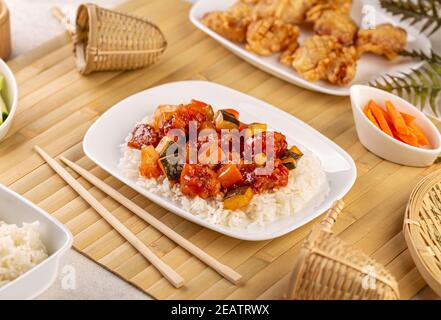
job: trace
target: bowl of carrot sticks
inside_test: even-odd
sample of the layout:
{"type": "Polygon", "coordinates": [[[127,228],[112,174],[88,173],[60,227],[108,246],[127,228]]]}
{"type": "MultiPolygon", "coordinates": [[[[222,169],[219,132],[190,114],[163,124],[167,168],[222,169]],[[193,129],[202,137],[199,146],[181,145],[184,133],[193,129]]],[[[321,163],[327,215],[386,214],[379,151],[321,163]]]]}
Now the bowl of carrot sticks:
{"type": "Polygon", "coordinates": [[[441,153],[441,136],[439,131],[427,116],[410,103],[403,99],[385,91],[367,86],[355,85],[351,87],[350,94],[356,130],[361,143],[371,152],[384,159],[403,165],[419,167],[431,166],[441,153]]]}

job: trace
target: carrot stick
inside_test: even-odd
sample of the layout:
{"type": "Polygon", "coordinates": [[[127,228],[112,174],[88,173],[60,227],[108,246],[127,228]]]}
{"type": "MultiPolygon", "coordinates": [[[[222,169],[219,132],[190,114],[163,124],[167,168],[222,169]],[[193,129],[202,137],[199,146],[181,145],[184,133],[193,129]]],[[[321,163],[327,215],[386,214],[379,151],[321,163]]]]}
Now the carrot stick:
{"type": "Polygon", "coordinates": [[[397,134],[400,140],[410,145],[417,147],[419,146],[418,143],[418,139],[415,134],[414,134],[409,130],[407,131],[411,134],[407,135],[404,135],[398,132],[397,134]]]}
{"type": "Polygon", "coordinates": [[[408,125],[408,126],[411,131],[417,138],[420,145],[423,146],[429,145],[429,141],[422,130],[413,122],[408,125]]]}
{"type": "Polygon", "coordinates": [[[381,107],[380,107],[372,100],[370,100],[368,104],[368,108],[370,108],[375,118],[378,123],[381,130],[387,134],[392,137],[394,137],[387,121],[384,115],[384,112],[381,107]]]}
{"type": "Polygon", "coordinates": [[[380,127],[377,121],[372,113],[372,111],[369,107],[365,107],[364,110],[364,112],[367,117],[376,127],[380,128],[380,127]]]}
{"type": "Polygon", "coordinates": [[[394,126],[397,131],[402,135],[408,136],[409,134],[409,130],[403,117],[400,112],[398,112],[396,108],[394,106],[390,101],[385,101],[386,108],[394,126]]]}
{"type": "Polygon", "coordinates": [[[417,118],[409,114],[402,112],[400,112],[402,116],[405,121],[405,122],[409,127],[409,124],[413,122],[413,121],[417,118]]]}

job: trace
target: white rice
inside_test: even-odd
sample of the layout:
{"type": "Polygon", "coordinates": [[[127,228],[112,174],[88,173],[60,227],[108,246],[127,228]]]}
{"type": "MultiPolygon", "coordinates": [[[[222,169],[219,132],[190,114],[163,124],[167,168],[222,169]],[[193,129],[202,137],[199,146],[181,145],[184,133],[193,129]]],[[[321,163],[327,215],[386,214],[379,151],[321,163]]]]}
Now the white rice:
{"type": "Polygon", "coordinates": [[[7,284],[47,258],[48,256],[46,249],[40,238],[40,234],[38,230],[39,226],[39,222],[29,223],[23,223],[22,228],[14,224],[7,224],[0,221],[0,287],[7,284]]]}
{"type": "MultiPolygon", "coordinates": [[[[211,223],[236,229],[260,226],[273,222],[281,218],[294,215],[313,201],[319,205],[329,192],[329,187],[325,173],[322,169],[320,162],[314,155],[307,153],[298,161],[296,169],[290,172],[287,186],[273,191],[255,195],[249,205],[243,210],[232,211],[223,208],[222,196],[207,200],[197,197],[192,199],[182,194],[178,185],[170,186],[168,179],[147,179],[139,174],[139,166],[141,155],[139,150],[127,147],[127,142],[132,138],[130,133],[121,147],[121,157],[118,166],[126,177],[137,180],[138,184],[149,191],[173,201],[192,214],[211,223]]],[[[149,120],[145,118],[141,121],[145,123],[149,120]]]]}

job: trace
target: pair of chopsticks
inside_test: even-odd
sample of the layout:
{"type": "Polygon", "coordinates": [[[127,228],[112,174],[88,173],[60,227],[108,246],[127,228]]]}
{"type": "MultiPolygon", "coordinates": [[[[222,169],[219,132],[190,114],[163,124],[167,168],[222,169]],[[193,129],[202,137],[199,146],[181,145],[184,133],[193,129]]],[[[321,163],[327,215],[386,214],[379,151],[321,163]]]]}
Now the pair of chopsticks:
{"type": "MultiPolygon", "coordinates": [[[[238,284],[242,276],[231,268],[223,264],[186,239],[119,192],[83,168],[63,157],[59,157],[64,163],[96,187],[108,195],[159,231],[192,254],[200,260],[212,268],[225,278],[234,284],[238,284]]],[[[184,286],[184,279],[168,265],[157,256],[133,233],[122,223],[116,218],[86,189],[73,177],[55,160],[39,147],[35,145],[35,149],[53,170],[61,177],[87,202],[118,232],[150,262],[172,285],[178,288],[184,286]]]]}

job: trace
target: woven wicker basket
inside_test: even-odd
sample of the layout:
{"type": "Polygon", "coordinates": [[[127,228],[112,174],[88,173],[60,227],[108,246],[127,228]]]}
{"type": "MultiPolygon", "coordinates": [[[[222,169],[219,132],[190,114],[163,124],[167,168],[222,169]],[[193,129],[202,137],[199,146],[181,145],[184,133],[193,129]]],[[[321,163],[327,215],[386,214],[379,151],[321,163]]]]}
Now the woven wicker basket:
{"type": "Polygon", "coordinates": [[[292,274],[287,298],[298,300],[356,300],[363,299],[368,300],[381,299],[392,300],[399,299],[398,285],[394,277],[379,264],[365,254],[351,247],[331,232],[331,228],[343,207],[343,201],[337,201],[327,214],[325,219],[319,224],[315,225],[301,249],[292,274]]]}
{"type": "Polygon", "coordinates": [[[76,18],[76,27],[72,26],[56,7],[53,13],[63,24],[68,31],[72,34],[77,67],[80,73],[87,74],[96,71],[127,70],[145,67],[157,62],[167,47],[167,43],[164,36],[159,27],[145,19],[99,7],[93,4],[83,4],[78,7],[76,18]]]}
{"type": "Polygon", "coordinates": [[[403,229],[406,241],[412,257],[421,275],[432,289],[439,295],[441,295],[441,169],[422,179],[414,189],[411,194],[406,210],[403,229]]]}
{"type": "Polygon", "coordinates": [[[11,41],[10,26],[10,22],[9,11],[5,3],[1,0],[0,1],[0,58],[4,59],[5,60],[9,58],[11,51],[11,41]]]}

